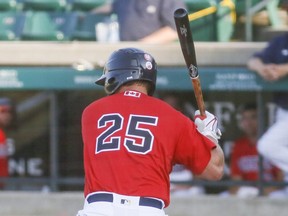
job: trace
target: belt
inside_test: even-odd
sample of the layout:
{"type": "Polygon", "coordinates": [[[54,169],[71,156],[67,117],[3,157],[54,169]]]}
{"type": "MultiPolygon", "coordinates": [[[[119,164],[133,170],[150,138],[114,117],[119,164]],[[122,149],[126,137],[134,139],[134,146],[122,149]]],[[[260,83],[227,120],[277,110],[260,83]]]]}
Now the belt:
{"type": "MultiPolygon", "coordinates": [[[[92,194],[88,196],[87,200],[90,205],[90,203],[99,202],[110,202],[112,203],[114,199],[113,198],[113,194],[107,193],[95,193],[97,194],[92,194]]],[[[163,203],[159,200],[151,198],[145,197],[139,197],[139,206],[154,207],[154,208],[163,209],[163,203]]],[[[126,200],[127,199],[121,199],[121,204],[125,204],[126,200]]]]}

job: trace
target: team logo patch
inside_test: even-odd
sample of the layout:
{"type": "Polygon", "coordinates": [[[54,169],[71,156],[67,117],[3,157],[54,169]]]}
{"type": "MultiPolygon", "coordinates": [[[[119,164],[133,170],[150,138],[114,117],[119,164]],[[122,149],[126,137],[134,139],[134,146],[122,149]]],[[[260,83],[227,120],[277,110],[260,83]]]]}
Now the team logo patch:
{"type": "Polygon", "coordinates": [[[120,204],[129,205],[131,204],[131,200],[123,199],[122,198],[120,202],[122,203],[120,204]]]}
{"type": "Polygon", "coordinates": [[[152,59],[152,58],[149,54],[145,53],[144,55],[144,59],[148,61],[151,61],[152,59]]]}
{"type": "Polygon", "coordinates": [[[180,28],[181,35],[185,35],[183,36],[187,37],[187,31],[188,31],[185,25],[182,26],[184,27],[180,27],[180,28]]]}
{"type": "Polygon", "coordinates": [[[146,12],[149,14],[155,14],[157,10],[156,6],[154,5],[150,5],[146,8],[146,12]]]}
{"type": "Polygon", "coordinates": [[[283,56],[288,56],[288,49],[282,49],[281,52],[283,56]]]}
{"type": "Polygon", "coordinates": [[[137,97],[138,99],[141,95],[141,93],[140,92],[130,91],[125,91],[124,94],[124,96],[137,97]]]}
{"type": "Polygon", "coordinates": [[[153,67],[151,62],[149,61],[147,62],[146,63],[146,68],[149,70],[151,70],[153,67]]]}

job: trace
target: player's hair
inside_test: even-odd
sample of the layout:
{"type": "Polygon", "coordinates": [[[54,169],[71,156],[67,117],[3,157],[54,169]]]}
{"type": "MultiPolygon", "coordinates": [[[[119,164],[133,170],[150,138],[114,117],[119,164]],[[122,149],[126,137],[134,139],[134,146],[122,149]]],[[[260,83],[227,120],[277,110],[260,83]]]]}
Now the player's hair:
{"type": "Polygon", "coordinates": [[[244,111],[253,110],[257,110],[257,106],[256,103],[252,102],[247,102],[249,103],[246,103],[242,105],[238,108],[238,113],[240,114],[244,112],[244,111]]]}
{"type": "Polygon", "coordinates": [[[243,113],[243,112],[248,111],[257,111],[257,106],[255,102],[248,102],[244,104],[242,104],[237,110],[237,114],[236,114],[237,116],[236,117],[238,121],[240,120],[243,113]]]}
{"type": "MultiPolygon", "coordinates": [[[[131,81],[126,83],[122,85],[122,87],[127,86],[131,86],[136,84],[136,85],[145,87],[147,91],[148,96],[149,95],[152,95],[154,92],[154,85],[152,83],[145,80],[133,80],[135,81],[131,81]]],[[[115,91],[115,93],[119,92],[121,89],[121,87],[115,91]]]]}

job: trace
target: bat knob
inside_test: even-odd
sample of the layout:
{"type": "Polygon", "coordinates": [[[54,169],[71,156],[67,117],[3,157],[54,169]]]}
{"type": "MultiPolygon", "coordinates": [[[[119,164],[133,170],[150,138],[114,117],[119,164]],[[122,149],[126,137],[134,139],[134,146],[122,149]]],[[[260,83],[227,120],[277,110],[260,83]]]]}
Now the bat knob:
{"type": "Polygon", "coordinates": [[[174,17],[177,18],[181,18],[186,16],[187,14],[188,16],[188,13],[186,9],[183,8],[179,8],[175,10],[174,13],[174,17]]]}

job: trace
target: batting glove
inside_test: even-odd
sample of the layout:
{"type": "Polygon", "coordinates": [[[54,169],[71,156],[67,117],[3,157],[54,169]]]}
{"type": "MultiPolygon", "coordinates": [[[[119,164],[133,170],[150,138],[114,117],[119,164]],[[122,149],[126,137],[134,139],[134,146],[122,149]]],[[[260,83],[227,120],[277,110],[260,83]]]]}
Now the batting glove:
{"type": "Polygon", "coordinates": [[[198,109],[195,113],[195,121],[194,121],[198,131],[205,136],[211,139],[216,143],[218,143],[218,141],[220,138],[222,134],[219,128],[218,127],[218,122],[217,117],[207,111],[205,111],[206,117],[201,116],[199,111],[198,109]]]}

